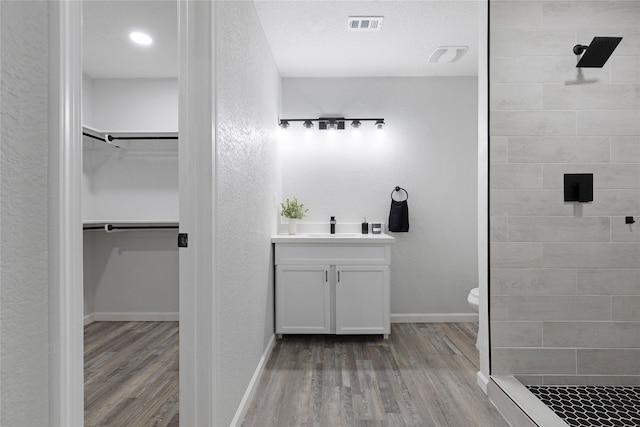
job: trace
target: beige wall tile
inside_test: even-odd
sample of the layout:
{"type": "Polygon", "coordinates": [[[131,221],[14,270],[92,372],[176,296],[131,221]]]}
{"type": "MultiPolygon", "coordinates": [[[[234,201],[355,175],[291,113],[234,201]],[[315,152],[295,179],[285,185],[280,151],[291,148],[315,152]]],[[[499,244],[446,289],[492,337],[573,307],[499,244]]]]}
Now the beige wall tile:
{"type": "Polygon", "coordinates": [[[508,235],[508,218],[505,216],[494,216],[490,218],[490,237],[489,235],[490,242],[503,242],[507,241],[508,235]]]}
{"type": "MultiPolygon", "coordinates": [[[[563,190],[492,190],[490,196],[490,211],[491,215],[496,215],[557,216],[564,216],[573,215],[573,207],[570,203],[565,204],[564,199],[563,190]]],[[[625,206],[631,204],[626,200],[619,202],[625,206]]]]}
{"type": "Polygon", "coordinates": [[[574,349],[530,349],[508,348],[496,348],[492,350],[492,374],[496,375],[513,374],[533,374],[543,372],[549,374],[576,374],[576,358],[574,349]]]}
{"type": "Polygon", "coordinates": [[[591,135],[595,136],[600,135],[606,135],[615,136],[620,135],[631,136],[640,135],[640,110],[628,110],[602,111],[577,111],[577,135],[591,135]]]}
{"type": "Polygon", "coordinates": [[[632,348],[637,347],[640,342],[640,322],[544,322],[543,329],[543,337],[544,347],[557,347],[596,348],[632,348]]]}
{"type": "Polygon", "coordinates": [[[640,163],[640,136],[617,136],[611,138],[611,163],[640,163]]]}
{"type": "Polygon", "coordinates": [[[525,30],[513,28],[511,29],[502,29],[491,31],[490,35],[491,49],[491,57],[498,57],[544,56],[567,56],[567,46],[573,46],[577,43],[575,31],[563,29],[557,30],[525,30]],[[522,48],[526,45],[526,49],[522,48]]]}
{"type": "Polygon", "coordinates": [[[612,217],[611,220],[611,242],[640,242],[640,217],[633,217],[638,223],[631,225],[625,223],[625,217],[612,217]]]}
{"type": "Polygon", "coordinates": [[[490,164],[507,163],[507,137],[497,136],[492,136],[489,141],[490,153],[490,164]]]}
{"type": "Polygon", "coordinates": [[[491,30],[513,28],[527,29],[542,28],[542,4],[538,2],[518,3],[502,3],[496,2],[491,4],[490,13],[491,30]]]}
{"type": "MultiPolygon", "coordinates": [[[[619,321],[629,321],[640,322],[640,295],[628,296],[612,296],[612,319],[619,321]]],[[[640,340],[636,340],[636,347],[640,347],[640,340]]]]}
{"type": "Polygon", "coordinates": [[[640,265],[639,269],[623,270],[582,269],[577,271],[578,289],[578,293],[586,295],[640,295],[640,265]]]}
{"type": "Polygon", "coordinates": [[[490,262],[492,268],[534,267],[540,267],[542,263],[542,244],[538,243],[507,243],[495,242],[490,244],[491,257],[490,262]]]}
{"type": "Polygon", "coordinates": [[[640,349],[579,349],[577,352],[577,373],[585,375],[640,375],[640,349]]]}
{"type": "Polygon", "coordinates": [[[562,109],[591,110],[625,110],[629,109],[636,110],[640,108],[640,85],[634,84],[592,85],[569,85],[557,84],[555,85],[544,85],[542,89],[542,108],[547,110],[562,109]]]}
{"type": "Polygon", "coordinates": [[[545,164],[543,170],[543,184],[545,189],[564,188],[564,174],[571,173],[593,173],[593,180],[594,188],[603,189],[640,189],[640,164],[552,164],[545,164]]]}
{"type": "MultiPolygon", "coordinates": [[[[517,163],[608,163],[610,159],[610,146],[609,137],[509,137],[508,158],[510,162],[517,163]]],[[[637,155],[640,157],[640,147],[637,155]]]]}
{"type": "Polygon", "coordinates": [[[509,221],[509,241],[516,242],[610,242],[610,221],[608,217],[573,217],[511,217],[509,221]]]}
{"type": "Polygon", "coordinates": [[[542,347],[542,322],[513,322],[491,322],[491,342],[493,347],[542,347]]]}
{"type": "Polygon", "coordinates": [[[543,243],[544,247],[543,252],[543,266],[551,268],[637,268],[640,264],[640,244],[636,243],[543,243]]]}
{"type": "Polygon", "coordinates": [[[576,113],[571,111],[492,111],[490,117],[490,127],[492,135],[508,136],[515,135],[575,135],[576,113]]]}
{"type": "Polygon", "coordinates": [[[577,287],[577,270],[548,269],[521,269],[492,269],[490,273],[491,293],[497,295],[575,295],[577,287]]]}
{"type": "Polygon", "coordinates": [[[561,57],[541,57],[529,56],[509,58],[501,57],[490,57],[490,79],[492,85],[504,83],[534,83],[565,84],[574,85],[588,80],[592,84],[608,84],[611,79],[611,68],[586,68],[576,69],[576,61],[574,56],[570,53],[561,57]]]}
{"type": "Polygon", "coordinates": [[[640,83],[640,56],[621,56],[615,55],[609,59],[608,64],[611,70],[611,83],[640,83]]]}
{"type": "Polygon", "coordinates": [[[611,309],[611,299],[607,296],[509,296],[509,320],[530,321],[570,321],[609,320],[611,309]]]}
{"type": "Polygon", "coordinates": [[[623,216],[630,215],[636,212],[640,212],[640,191],[636,190],[594,190],[594,202],[582,205],[584,216],[623,216]]]}
{"type": "Polygon", "coordinates": [[[491,167],[490,180],[490,188],[508,189],[519,188],[532,188],[537,189],[542,188],[542,165],[524,164],[496,164],[491,167]]]}
{"type": "Polygon", "coordinates": [[[493,321],[497,321],[508,320],[508,305],[509,297],[505,296],[493,295],[493,293],[490,297],[490,319],[493,321]]]}
{"type": "MultiPolygon", "coordinates": [[[[620,1],[600,2],[552,2],[543,3],[543,28],[563,29],[572,28],[578,29],[611,28],[623,28],[625,27],[636,28],[640,19],[640,4],[637,2],[620,1]]],[[[581,41],[582,44],[589,44],[591,40],[581,41]]]]}
{"type": "Polygon", "coordinates": [[[542,106],[542,85],[538,84],[498,84],[490,86],[490,106],[491,110],[540,110],[542,106]]]}

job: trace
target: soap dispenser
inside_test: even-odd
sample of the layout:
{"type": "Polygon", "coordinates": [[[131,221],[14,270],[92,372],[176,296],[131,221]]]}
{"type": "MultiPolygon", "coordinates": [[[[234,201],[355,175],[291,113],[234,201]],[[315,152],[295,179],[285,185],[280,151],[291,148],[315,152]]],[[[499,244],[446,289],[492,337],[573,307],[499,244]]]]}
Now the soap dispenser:
{"type": "Polygon", "coordinates": [[[331,216],[330,225],[330,232],[331,234],[335,234],[335,230],[336,224],[335,216],[331,216]]]}
{"type": "Polygon", "coordinates": [[[369,228],[366,217],[364,217],[364,220],[362,224],[362,234],[368,234],[369,228]]]}

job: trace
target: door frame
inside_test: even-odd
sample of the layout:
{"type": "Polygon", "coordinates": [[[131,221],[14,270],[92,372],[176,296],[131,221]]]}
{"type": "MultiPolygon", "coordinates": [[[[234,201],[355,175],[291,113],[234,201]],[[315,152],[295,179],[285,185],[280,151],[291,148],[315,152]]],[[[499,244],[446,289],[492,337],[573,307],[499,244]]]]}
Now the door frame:
{"type": "MultiPolygon", "coordinates": [[[[215,307],[214,300],[215,278],[215,147],[215,105],[213,94],[215,4],[200,1],[176,0],[179,18],[180,88],[179,122],[180,148],[180,232],[191,234],[190,248],[180,248],[180,419],[184,425],[213,425],[215,418],[215,307]]],[[[82,2],[75,0],[49,1],[49,236],[49,421],[51,426],[82,426],[84,422],[83,268],[81,189],[82,175],[81,95],[82,81],[82,2]]]]}

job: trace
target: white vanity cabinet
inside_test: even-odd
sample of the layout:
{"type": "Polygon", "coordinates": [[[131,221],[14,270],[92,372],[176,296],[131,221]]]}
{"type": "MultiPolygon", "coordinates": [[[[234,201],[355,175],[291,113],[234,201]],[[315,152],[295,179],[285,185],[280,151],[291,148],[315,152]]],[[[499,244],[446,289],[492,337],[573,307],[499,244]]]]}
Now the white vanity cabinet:
{"type": "Polygon", "coordinates": [[[389,300],[390,288],[389,266],[341,266],[336,266],[335,307],[336,334],[380,334],[387,335],[390,331],[390,304],[389,300]]]}
{"type": "Polygon", "coordinates": [[[277,309],[276,320],[277,324],[276,328],[278,334],[326,334],[330,333],[331,323],[331,296],[329,280],[330,265],[278,265],[276,269],[276,305],[277,309]]]}
{"type": "Polygon", "coordinates": [[[276,273],[275,300],[276,333],[280,336],[284,334],[381,334],[386,337],[390,332],[390,246],[394,239],[386,235],[381,235],[344,238],[339,237],[317,238],[302,235],[288,236],[274,236],[276,273]]]}

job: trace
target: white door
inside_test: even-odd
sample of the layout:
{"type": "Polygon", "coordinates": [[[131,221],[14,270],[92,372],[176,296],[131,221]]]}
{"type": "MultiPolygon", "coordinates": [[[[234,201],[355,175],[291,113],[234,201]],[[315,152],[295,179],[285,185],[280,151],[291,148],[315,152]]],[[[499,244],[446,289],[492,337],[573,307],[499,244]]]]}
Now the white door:
{"type": "Polygon", "coordinates": [[[336,334],[389,334],[390,330],[389,314],[390,310],[389,299],[389,290],[390,278],[388,266],[336,266],[336,334]]]}
{"type": "Polygon", "coordinates": [[[281,334],[323,334],[330,333],[330,298],[329,265],[278,265],[276,271],[276,333],[281,334]]]}

